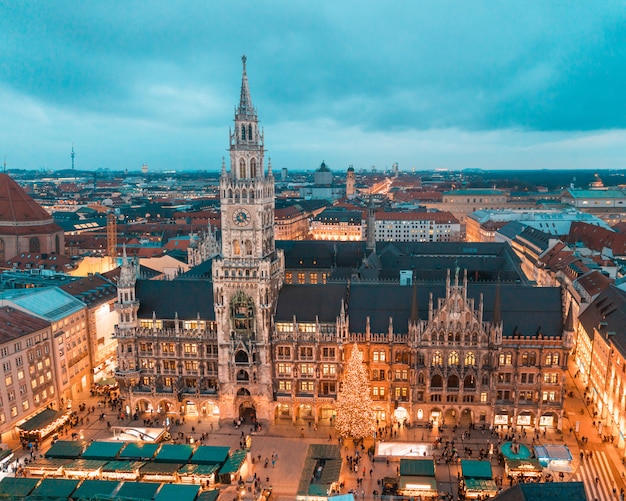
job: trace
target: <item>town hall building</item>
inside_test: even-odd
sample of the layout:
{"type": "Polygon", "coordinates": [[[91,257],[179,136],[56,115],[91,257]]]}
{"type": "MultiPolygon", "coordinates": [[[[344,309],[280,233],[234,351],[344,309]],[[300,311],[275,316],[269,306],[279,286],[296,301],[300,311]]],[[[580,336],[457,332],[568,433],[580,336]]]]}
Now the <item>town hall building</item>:
{"type": "Polygon", "coordinates": [[[220,182],[221,237],[219,254],[185,275],[172,280],[140,279],[136,262],[124,254],[116,306],[120,318],[115,333],[118,343],[116,376],[129,413],[149,411],[167,416],[194,415],[217,420],[249,417],[268,422],[332,422],[344,367],[353,349],[360,349],[367,367],[377,420],[383,423],[397,422],[561,427],[563,417],[564,379],[573,333],[571,314],[558,288],[533,286],[524,280],[518,260],[505,244],[425,243],[371,245],[359,243],[308,242],[295,245],[274,242],[274,179],[270,162],[264,163],[264,136],[251,98],[244,56],[240,99],[230,137],[230,159],[223,162],[220,182]]]}

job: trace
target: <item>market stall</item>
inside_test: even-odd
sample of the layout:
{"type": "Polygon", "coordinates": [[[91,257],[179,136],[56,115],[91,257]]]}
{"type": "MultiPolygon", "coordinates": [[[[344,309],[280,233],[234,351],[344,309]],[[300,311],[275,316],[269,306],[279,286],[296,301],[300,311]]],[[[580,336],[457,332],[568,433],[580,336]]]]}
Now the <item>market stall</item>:
{"type": "Polygon", "coordinates": [[[524,478],[541,478],[543,471],[543,467],[537,459],[533,458],[526,459],[505,459],[505,475],[515,478],[523,477],[524,478]]]}
{"type": "Polygon", "coordinates": [[[146,463],[139,461],[110,461],[103,466],[101,475],[103,479],[114,480],[138,480],[140,477],[140,470],[146,463]]]}
{"type": "Polygon", "coordinates": [[[147,463],[140,469],[141,481],[160,482],[177,482],[178,478],[177,471],[181,468],[182,464],[168,463],[147,463]]]}
{"type": "Polygon", "coordinates": [[[247,456],[247,450],[238,449],[231,455],[219,471],[219,482],[224,483],[230,483],[240,476],[246,477],[246,472],[241,470],[247,456]]]}
{"type": "Polygon", "coordinates": [[[499,493],[493,477],[493,473],[490,461],[466,460],[461,460],[461,479],[459,483],[459,492],[463,494],[467,499],[485,498],[486,496],[493,497],[499,493]]]}
{"type": "Polygon", "coordinates": [[[49,450],[45,454],[46,458],[75,459],[81,456],[87,445],[88,444],[84,441],[73,440],[75,441],[58,441],[51,446],[49,450]]]}
{"type": "Polygon", "coordinates": [[[95,460],[77,459],[63,466],[64,477],[78,479],[92,479],[99,478],[101,475],[102,469],[106,462],[101,460],[95,460]]]}
{"type": "Polygon", "coordinates": [[[195,447],[187,444],[163,444],[159,450],[155,457],[155,462],[166,462],[183,464],[188,462],[194,451],[195,447]]]}
{"type": "Polygon", "coordinates": [[[195,501],[198,495],[200,489],[198,486],[188,485],[164,484],[153,501],[169,501],[173,500],[180,501],[195,501]]]}
{"type": "Polygon", "coordinates": [[[571,472],[572,470],[571,464],[572,460],[572,456],[566,445],[558,444],[548,444],[542,445],[534,446],[535,455],[539,461],[541,465],[555,472],[571,472]]]}
{"type": "Polygon", "coordinates": [[[23,499],[31,493],[40,481],[40,479],[4,477],[0,483],[0,499],[5,499],[12,500],[23,499]]]}
{"type": "Polygon", "coordinates": [[[81,456],[82,459],[114,460],[123,448],[125,444],[119,442],[99,441],[95,441],[90,443],[81,456]]]}
{"type": "Polygon", "coordinates": [[[153,500],[157,492],[162,485],[158,483],[140,482],[125,481],[116,494],[116,497],[121,500],[153,500]]]}
{"type": "Polygon", "coordinates": [[[73,461],[71,459],[51,458],[40,458],[30,462],[23,467],[28,477],[34,476],[47,477],[59,477],[63,476],[63,467],[73,461]]]}
{"type": "Polygon", "coordinates": [[[206,483],[213,485],[215,482],[216,472],[220,469],[220,465],[215,464],[211,465],[199,464],[186,464],[178,472],[178,474],[182,483],[196,484],[197,483],[206,483]]]}
{"type": "Polygon", "coordinates": [[[58,478],[44,478],[41,482],[32,492],[29,497],[35,500],[58,499],[69,499],[71,494],[75,491],[80,481],[78,480],[58,478]]]}
{"type": "Polygon", "coordinates": [[[120,460],[148,460],[153,459],[161,444],[146,442],[129,442],[119,454],[118,456],[120,460]]]}
{"type": "Polygon", "coordinates": [[[74,426],[77,422],[77,414],[73,411],[57,411],[47,408],[41,412],[22,423],[16,426],[19,432],[21,440],[25,442],[40,442],[67,425],[74,426]]]}
{"type": "Polygon", "coordinates": [[[400,460],[400,477],[398,485],[398,494],[404,496],[420,496],[423,498],[434,497],[438,495],[437,484],[435,477],[435,464],[433,459],[408,459],[404,458],[400,460]]]}
{"type": "Polygon", "coordinates": [[[84,480],[72,495],[72,499],[78,500],[79,499],[99,499],[98,496],[103,499],[113,499],[113,494],[118,488],[121,482],[106,480],[84,480]]]}

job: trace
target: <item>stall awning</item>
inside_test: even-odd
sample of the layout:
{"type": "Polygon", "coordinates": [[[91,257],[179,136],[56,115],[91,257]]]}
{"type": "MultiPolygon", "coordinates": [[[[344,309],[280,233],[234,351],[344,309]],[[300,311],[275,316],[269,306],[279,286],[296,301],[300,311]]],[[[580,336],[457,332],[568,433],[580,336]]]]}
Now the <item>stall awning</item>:
{"type": "Polygon", "coordinates": [[[468,460],[461,460],[462,477],[466,478],[477,479],[492,479],[493,477],[492,469],[490,461],[468,460]]]}
{"type": "Polygon", "coordinates": [[[225,447],[211,446],[199,446],[196,450],[191,459],[191,462],[195,464],[223,464],[227,459],[230,451],[230,447],[224,446],[225,447]]]}
{"type": "Polygon", "coordinates": [[[478,479],[472,478],[464,479],[466,489],[474,492],[479,491],[487,493],[488,492],[497,492],[497,486],[493,480],[478,479]]]}
{"type": "Polygon", "coordinates": [[[161,444],[153,443],[136,442],[132,442],[127,444],[125,448],[119,453],[119,459],[152,459],[159,448],[161,444]]]}
{"type": "Polygon", "coordinates": [[[116,495],[120,499],[130,499],[138,501],[151,501],[155,495],[160,486],[160,483],[138,482],[130,482],[126,481],[122,485],[116,495]]]}
{"type": "Polygon", "coordinates": [[[506,464],[506,469],[508,474],[522,474],[539,475],[543,473],[543,468],[537,459],[531,458],[529,459],[517,459],[505,460],[506,464]]]}
{"type": "Polygon", "coordinates": [[[156,463],[157,462],[186,463],[192,455],[194,450],[193,446],[186,444],[163,444],[160,449],[155,458],[156,463]]]}
{"type": "Polygon", "coordinates": [[[138,470],[146,464],[140,461],[109,461],[102,468],[103,472],[132,472],[138,470]]]}
{"type": "Polygon", "coordinates": [[[18,499],[22,499],[31,493],[31,492],[40,481],[40,479],[6,477],[0,482],[0,499],[9,499],[13,500],[18,499]]]}
{"type": "Polygon", "coordinates": [[[108,378],[104,378],[95,383],[98,386],[116,386],[117,382],[115,378],[110,377],[108,378]]]}
{"type": "Polygon", "coordinates": [[[83,480],[80,486],[76,490],[72,496],[73,499],[95,499],[99,496],[103,497],[107,496],[111,498],[121,482],[109,480],[83,480]]]}
{"type": "Polygon", "coordinates": [[[219,496],[220,492],[219,490],[211,490],[209,491],[205,491],[200,494],[197,498],[197,501],[217,501],[219,496]]]}
{"type": "Polygon", "coordinates": [[[141,474],[154,475],[173,475],[181,468],[181,464],[169,463],[146,463],[141,469],[141,474]]]}
{"type": "Polygon", "coordinates": [[[179,475],[190,476],[209,476],[213,474],[219,470],[220,466],[218,465],[191,464],[187,464],[182,467],[179,471],[179,475]]]}
{"type": "Polygon", "coordinates": [[[44,409],[43,411],[36,415],[32,417],[17,427],[19,429],[23,431],[32,431],[40,429],[47,426],[63,415],[65,413],[51,409],[44,409]]]}
{"type": "Polygon", "coordinates": [[[238,472],[242,464],[246,458],[247,451],[240,449],[234,452],[219,471],[219,475],[226,474],[230,474],[238,472]]]}
{"type": "Polygon", "coordinates": [[[170,501],[174,499],[177,501],[194,501],[201,487],[193,485],[169,484],[164,484],[158,493],[154,501],[170,501]]]}
{"type": "Polygon", "coordinates": [[[69,499],[70,495],[74,492],[80,481],[76,480],[59,478],[44,478],[41,482],[39,486],[32,491],[31,496],[34,498],[41,498],[43,499],[50,498],[69,499]]]}
{"type": "Polygon", "coordinates": [[[435,477],[435,468],[433,459],[400,459],[400,476],[407,475],[418,476],[435,477]]]}
{"type": "Polygon", "coordinates": [[[82,459],[90,459],[113,460],[124,447],[124,443],[117,442],[93,441],[81,455],[82,459]]]}
{"type": "Polygon", "coordinates": [[[45,457],[50,458],[61,458],[72,459],[80,457],[86,446],[86,442],[82,441],[58,441],[45,453],[45,457]]]}
{"type": "Polygon", "coordinates": [[[572,460],[572,456],[569,450],[566,445],[556,444],[548,444],[542,445],[534,446],[535,454],[538,459],[543,460],[561,460],[570,461],[572,460]]]}
{"type": "Polygon", "coordinates": [[[77,459],[63,466],[63,472],[74,471],[88,471],[93,472],[101,469],[106,463],[106,461],[100,460],[77,459]]]}

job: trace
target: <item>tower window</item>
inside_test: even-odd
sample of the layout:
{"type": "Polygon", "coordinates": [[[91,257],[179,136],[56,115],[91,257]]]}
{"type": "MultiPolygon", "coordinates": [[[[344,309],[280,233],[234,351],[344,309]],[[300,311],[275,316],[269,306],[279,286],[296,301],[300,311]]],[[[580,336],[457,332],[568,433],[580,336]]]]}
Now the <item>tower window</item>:
{"type": "Polygon", "coordinates": [[[251,142],[252,140],[252,125],[249,125],[248,128],[248,138],[251,142]]]}
{"type": "Polygon", "coordinates": [[[244,142],[246,138],[246,134],[245,125],[242,124],[241,129],[241,138],[244,142]]]}

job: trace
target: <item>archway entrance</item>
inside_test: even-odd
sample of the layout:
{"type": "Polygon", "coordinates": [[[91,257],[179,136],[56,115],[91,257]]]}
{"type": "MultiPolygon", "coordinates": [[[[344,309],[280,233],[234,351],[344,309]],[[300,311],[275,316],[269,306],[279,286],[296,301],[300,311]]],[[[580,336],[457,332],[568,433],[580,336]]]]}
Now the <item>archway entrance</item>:
{"type": "Polygon", "coordinates": [[[256,409],[251,401],[245,401],[240,404],[239,409],[239,418],[244,422],[252,423],[250,422],[256,422],[256,409]]]}
{"type": "Polygon", "coordinates": [[[473,417],[473,412],[471,409],[465,408],[461,413],[459,424],[459,425],[463,427],[467,427],[474,422],[473,417]]]}
{"type": "Polygon", "coordinates": [[[457,423],[458,412],[454,409],[447,409],[444,414],[443,423],[444,425],[449,426],[455,426],[457,423]]]}
{"type": "Polygon", "coordinates": [[[403,423],[408,420],[409,416],[409,414],[407,410],[403,407],[399,407],[394,410],[394,418],[395,418],[397,422],[403,423]]]}

